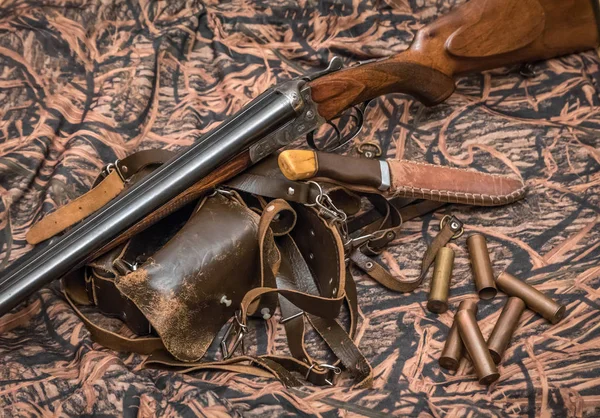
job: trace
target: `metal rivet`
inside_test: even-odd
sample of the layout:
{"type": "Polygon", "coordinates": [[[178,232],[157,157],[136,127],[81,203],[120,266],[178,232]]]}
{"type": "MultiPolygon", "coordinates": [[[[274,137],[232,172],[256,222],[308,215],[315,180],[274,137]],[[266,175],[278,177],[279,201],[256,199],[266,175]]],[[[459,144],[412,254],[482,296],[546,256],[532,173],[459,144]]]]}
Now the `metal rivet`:
{"type": "Polygon", "coordinates": [[[309,254],[309,259],[312,259],[310,260],[314,259],[314,254],[312,253],[309,254]]]}
{"type": "Polygon", "coordinates": [[[128,167],[125,165],[124,164],[121,168],[122,173],[127,173],[128,171],[128,167]]]}
{"type": "Polygon", "coordinates": [[[333,294],[335,295],[337,292],[337,287],[334,287],[332,291],[333,294]]]}
{"type": "Polygon", "coordinates": [[[364,155],[365,155],[366,158],[373,158],[374,155],[373,154],[371,151],[366,151],[364,155]]]}
{"type": "Polygon", "coordinates": [[[370,270],[371,269],[372,269],[374,265],[372,261],[371,263],[370,261],[366,263],[365,266],[366,268],[370,270]]]}
{"type": "Polygon", "coordinates": [[[228,299],[226,295],[223,295],[221,299],[220,298],[220,303],[228,307],[232,304],[232,301],[229,299],[228,299]]]}
{"type": "Polygon", "coordinates": [[[312,110],[308,110],[306,113],[306,119],[310,120],[314,118],[314,112],[312,110]]]}
{"type": "Polygon", "coordinates": [[[314,229],[313,231],[312,229],[309,231],[310,235],[314,237],[315,235],[314,229]]]}
{"type": "Polygon", "coordinates": [[[392,237],[393,239],[394,235],[392,232],[388,232],[387,235],[387,237],[391,239],[392,237]]]}
{"type": "Polygon", "coordinates": [[[452,222],[451,224],[451,228],[454,229],[458,229],[459,226],[458,225],[456,222],[452,222]]]}
{"type": "Polygon", "coordinates": [[[288,195],[294,195],[295,193],[295,189],[293,187],[289,187],[287,191],[288,195]]]}

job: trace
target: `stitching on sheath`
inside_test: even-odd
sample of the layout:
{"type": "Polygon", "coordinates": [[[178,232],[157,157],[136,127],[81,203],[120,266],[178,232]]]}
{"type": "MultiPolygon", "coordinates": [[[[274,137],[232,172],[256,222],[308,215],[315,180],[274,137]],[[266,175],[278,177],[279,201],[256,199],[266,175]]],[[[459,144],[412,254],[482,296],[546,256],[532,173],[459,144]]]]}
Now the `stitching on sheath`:
{"type": "Polygon", "coordinates": [[[403,164],[409,164],[425,166],[430,167],[440,168],[440,167],[445,169],[468,173],[475,173],[482,176],[502,178],[507,178],[507,176],[502,174],[486,173],[472,170],[449,166],[443,166],[422,162],[407,160],[397,160],[403,164]]]}
{"type": "MultiPolygon", "coordinates": [[[[509,194],[505,195],[499,195],[477,194],[461,192],[453,192],[446,190],[442,190],[419,188],[408,186],[403,186],[397,189],[393,196],[402,195],[406,197],[422,197],[424,196],[437,197],[439,201],[444,201],[454,203],[464,203],[476,205],[478,204],[484,204],[488,202],[495,203],[507,203],[516,199],[524,194],[528,186],[524,185],[524,186],[509,194]]],[[[464,171],[466,170],[458,169],[464,171]]]]}

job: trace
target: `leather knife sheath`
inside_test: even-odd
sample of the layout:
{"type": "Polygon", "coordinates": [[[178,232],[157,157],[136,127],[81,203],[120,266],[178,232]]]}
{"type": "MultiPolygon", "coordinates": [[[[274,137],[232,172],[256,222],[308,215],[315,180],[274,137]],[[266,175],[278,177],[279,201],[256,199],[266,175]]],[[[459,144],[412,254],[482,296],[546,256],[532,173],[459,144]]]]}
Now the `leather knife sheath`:
{"type": "Polygon", "coordinates": [[[380,160],[361,158],[304,150],[289,150],[281,153],[278,160],[280,168],[286,177],[293,180],[308,179],[325,179],[342,184],[351,189],[364,192],[382,192],[390,197],[401,197],[425,199],[435,201],[483,206],[494,206],[508,204],[523,198],[527,190],[526,186],[520,179],[508,176],[486,173],[465,169],[397,159],[380,160]]]}

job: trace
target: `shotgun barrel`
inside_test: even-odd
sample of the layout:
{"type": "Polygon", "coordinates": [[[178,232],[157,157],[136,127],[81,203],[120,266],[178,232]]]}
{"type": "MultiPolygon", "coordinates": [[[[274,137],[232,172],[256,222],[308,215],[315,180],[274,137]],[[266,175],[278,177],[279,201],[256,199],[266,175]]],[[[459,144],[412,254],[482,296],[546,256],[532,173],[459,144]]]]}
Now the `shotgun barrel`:
{"type": "MultiPolygon", "coordinates": [[[[292,123],[307,107],[306,92],[300,91],[305,81],[291,81],[267,91],[249,104],[237,114],[224,122],[200,141],[161,166],[145,178],[82,222],[60,238],[55,238],[47,244],[36,249],[8,267],[0,278],[0,316],[6,313],[32,293],[84,263],[88,257],[120,233],[199,181],[218,167],[241,153],[247,153],[248,164],[267,153],[269,149],[281,147],[283,141],[290,141],[305,133],[292,123]],[[260,147],[250,147],[261,142],[267,144],[260,147]]],[[[302,125],[307,129],[314,127],[302,125]]]]}

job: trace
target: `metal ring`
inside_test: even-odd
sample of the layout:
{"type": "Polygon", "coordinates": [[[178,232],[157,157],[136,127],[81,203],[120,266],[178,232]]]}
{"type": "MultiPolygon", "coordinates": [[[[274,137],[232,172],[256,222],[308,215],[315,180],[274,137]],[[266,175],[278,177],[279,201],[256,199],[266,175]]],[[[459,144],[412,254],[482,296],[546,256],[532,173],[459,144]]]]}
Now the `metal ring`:
{"type": "MultiPolygon", "coordinates": [[[[451,216],[449,215],[444,215],[444,216],[440,221],[439,226],[440,230],[442,230],[447,222],[451,219],[451,216]]],[[[457,239],[463,235],[464,233],[464,227],[460,227],[462,228],[452,236],[451,239],[457,239]]]]}
{"type": "Polygon", "coordinates": [[[316,182],[311,180],[309,180],[304,183],[309,184],[311,184],[316,186],[319,192],[319,195],[315,198],[315,202],[313,203],[305,203],[304,205],[308,207],[312,207],[316,206],[319,202],[323,195],[323,190],[319,183],[316,182]]]}
{"type": "Polygon", "coordinates": [[[365,155],[366,151],[364,149],[365,147],[370,146],[375,148],[376,150],[372,157],[366,157],[369,158],[376,158],[381,156],[382,154],[382,149],[380,145],[377,143],[368,141],[362,143],[358,145],[357,150],[358,154],[365,155]]]}

